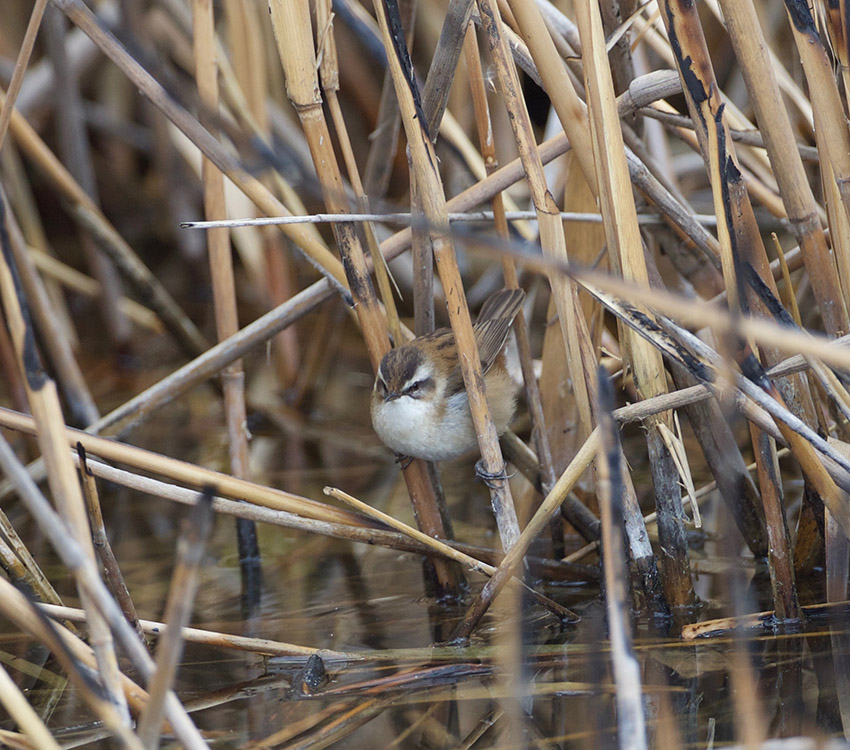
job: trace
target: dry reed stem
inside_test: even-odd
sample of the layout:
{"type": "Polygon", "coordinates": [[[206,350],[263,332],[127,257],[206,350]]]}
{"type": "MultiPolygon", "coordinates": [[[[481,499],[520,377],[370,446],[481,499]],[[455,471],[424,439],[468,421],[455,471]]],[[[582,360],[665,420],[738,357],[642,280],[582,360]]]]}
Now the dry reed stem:
{"type": "MultiPolygon", "coordinates": [[[[284,205],[274,197],[262,183],[240,168],[214,137],[168,95],[162,86],[140,65],[132,58],[117,40],[79,0],[53,0],[55,4],[63,10],[73,23],[86,33],[92,40],[166,117],[243,192],[263,211],[269,215],[284,215],[289,213],[284,205]]],[[[318,271],[333,282],[339,291],[347,295],[345,277],[340,263],[311,233],[296,229],[282,230],[304,253],[318,271]]]]}
{"type": "MultiPolygon", "coordinates": [[[[4,186],[9,196],[11,213],[16,215],[20,220],[27,244],[46,254],[52,254],[48,241],[44,224],[37,208],[34,191],[26,176],[24,164],[16,145],[14,141],[0,152],[0,162],[4,171],[4,186]]],[[[79,346],[79,338],[72,322],[67,302],[58,283],[49,278],[44,279],[53,304],[55,313],[61,324],[64,334],[72,348],[79,346]]]]}
{"type": "Polygon", "coordinates": [[[575,155],[592,192],[598,196],[597,174],[593,161],[593,152],[586,105],[581,100],[572,82],[536,3],[525,0],[511,0],[510,7],[539,72],[544,87],[550,94],[553,107],[571,144],[575,155]]]}
{"type": "Polygon", "coordinates": [[[457,628],[454,635],[455,640],[468,638],[499,592],[511,577],[532,543],[549,523],[551,515],[557,511],[566,496],[579,480],[594,459],[598,448],[599,431],[595,429],[583,444],[526,526],[516,543],[507,553],[465,614],[463,620],[457,628]]]}
{"type": "MultiPolygon", "coordinates": [[[[119,462],[200,488],[207,484],[213,484],[224,494],[239,498],[266,507],[285,510],[311,518],[355,524],[362,523],[355,514],[289,493],[264,486],[152,452],[69,428],[65,428],[63,439],[65,452],[70,459],[68,448],[81,443],[88,454],[119,462]]],[[[6,409],[0,409],[0,426],[30,434],[37,434],[33,418],[6,409]]]]}
{"type": "MultiPolygon", "coordinates": [[[[419,554],[429,553],[428,547],[395,532],[347,524],[315,520],[245,502],[216,497],[213,502],[214,509],[218,512],[306,532],[419,554]]],[[[87,465],[94,475],[141,492],[183,504],[193,505],[198,495],[195,491],[115,468],[99,461],[88,459],[87,465]]],[[[595,569],[584,566],[572,566],[558,562],[529,556],[526,560],[533,575],[554,580],[593,580],[599,577],[595,569]]],[[[476,558],[494,565],[501,557],[501,553],[495,550],[461,543],[453,540],[440,540],[447,545],[476,558]]],[[[439,549],[429,548],[433,552],[441,553],[439,549]]]]}
{"type": "MultiPolygon", "coordinates": [[[[511,125],[540,225],[541,246],[545,256],[560,261],[567,261],[563,230],[554,201],[547,187],[541,158],[536,147],[527,110],[522,99],[518,78],[503,32],[498,7],[487,1],[479,6],[490,51],[496,65],[503,98],[510,114],[511,125]]],[[[553,274],[549,280],[559,315],[559,322],[566,347],[582,433],[587,436],[593,428],[587,381],[586,364],[584,360],[589,343],[583,324],[574,286],[569,280],[553,274]]]]}
{"type": "Polygon", "coordinates": [[[146,301],[156,311],[180,344],[195,357],[208,346],[203,337],[158,280],[141,261],[129,245],[113,227],[87,194],[44,143],[37,133],[17,111],[13,110],[11,122],[11,131],[18,144],[39,167],[54,186],[69,201],[71,216],[88,231],[146,301]]]}
{"type": "MultiPolygon", "coordinates": [[[[320,0],[316,4],[316,28],[320,78],[327,103],[329,107],[348,176],[359,210],[369,211],[369,201],[363,186],[348,131],[338,97],[339,85],[338,59],[330,0],[320,0]]],[[[396,306],[388,268],[380,251],[372,222],[362,225],[376,279],[386,314],[388,329],[393,340],[400,343],[404,340],[396,306]]]]}
{"type": "MultiPolygon", "coordinates": [[[[539,387],[534,369],[528,326],[524,310],[520,309],[513,324],[529,412],[532,422],[532,437],[539,463],[542,494],[547,494],[557,480],[547,434],[539,387]]],[[[486,166],[487,174],[492,174],[498,167],[492,124],[483,77],[477,40],[474,29],[470,26],[466,32],[464,50],[470,85],[481,153],[486,166]]],[[[597,521],[582,504],[565,503],[567,518],[580,530],[587,534],[597,521]]],[[[492,200],[494,223],[499,237],[508,242],[509,234],[502,193],[497,193],[492,200]]],[[[519,288],[516,266],[512,259],[502,257],[502,271],[506,287],[519,288]]],[[[555,519],[551,525],[554,557],[563,557],[563,530],[560,519],[555,519]]]]}
{"type": "MultiPolygon", "coordinates": [[[[96,566],[59,516],[51,507],[10,449],[4,439],[0,439],[0,457],[4,472],[12,478],[31,514],[59,557],[72,574],[78,584],[83,601],[90,601],[115,635],[125,652],[145,679],[149,679],[153,671],[153,662],[144,646],[99,577],[96,566]]],[[[167,716],[180,740],[193,750],[200,750],[207,747],[174,693],[169,693],[167,700],[167,716]]],[[[112,699],[102,701],[109,707],[109,727],[120,736],[134,738],[112,699]]],[[[33,612],[26,603],[22,611],[12,614],[12,610],[6,609],[6,615],[21,627],[31,631],[34,625],[26,617],[33,612]]],[[[0,591],[6,590],[6,597],[0,597],[7,604],[13,599],[27,600],[4,580],[0,578],[0,591]]],[[[36,632],[41,633],[38,637],[52,643],[53,633],[45,630],[40,620],[36,618],[36,632]]],[[[118,678],[126,693],[127,679],[118,671],[118,678]]],[[[66,643],[77,641],[69,632],[63,639],[66,643]]],[[[80,651],[76,648],[76,656],[80,658],[80,651]]]]}
{"type": "Polygon", "coordinates": [[[809,94],[812,104],[818,136],[817,143],[822,163],[829,164],[834,173],[833,179],[838,188],[845,210],[850,217],[850,135],[847,131],[844,112],[832,68],[808,6],[799,0],[785,0],[785,6],[802,65],[809,87],[809,94]]]}
{"type": "MultiPolygon", "coordinates": [[[[848,589],[848,562],[850,562],[850,542],[847,535],[830,513],[826,512],[824,540],[825,544],[826,590],[826,596],[827,602],[846,601],[848,589]]],[[[850,457],[850,445],[830,437],[830,442],[844,455],[850,457]]],[[[845,492],[845,503],[850,500],[845,492]]]]}
{"type": "MultiPolygon", "coordinates": [[[[773,292],[777,294],[761,238],[744,185],[742,173],[736,160],[734,146],[730,138],[725,105],[720,102],[717,85],[700,22],[693,6],[674,0],[667,0],[662,5],[664,23],[675,53],[676,63],[685,84],[685,94],[692,117],[697,126],[695,133],[712,179],[712,187],[718,219],[725,217],[727,227],[721,229],[721,245],[726,248],[723,260],[727,295],[734,311],[739,303],[747,311],[752,304],[763,315],[763,304],[748,290],[745,299],[735,299],[729,295],[740,295],[745,288],[739,274],[749,263],[773,292]]],[[[797,379],[783,384],[784,394],[793,410],[811,424],[816,420],[811,397],[803,382],[797,379]]],[[[760,342],[764,358],[770,364],[777,360],[778,352],[760,342]]]]}
{"type": "MultiPolygon", "coordinates": [[[[64,334],[65,329],[57,315],[47,290],[36,269],[15,216],[7,202],[7,225],[12,253],[28,305],[44,341],[44,347],[69,408],[71,419],[80,424],[89,425],[100,416],[69,340],[64,334]]],[[[0,199],[7,200],[5,191],[0,188],[0,199]]]]}
{"type": "Polygon", "coordinates": [[[105,582],[128,621],[132,624],[144,644],[145,642],[143,632],[139,624],[139,618],[108,538],[104,523],[94,475],[87,463],[85,450],[79,442],[76,447],[82,484],[92,531],[92,542],[101,564],[105,582]]]}
{"type": "MultiPolygon", "coordinates": [[[[53,66],[56,92],[55,110],[63,114],[57,121],[60,153],[70,172],[96,205],[100,203],[92,150],[87,134],[79,80],[68,62],[65,45],[67,33],[66,18],[53,6],[46,14],[46,48],[53,66]]],[[[129,322],[118,304],[122,296],[122,284],[115,267],[85,231],[78,237],[87,266],[100,283],[104,294],[98,299],[101,320],[112,343],[117,347],[128,347],[131,334],[129,322]]]]}
{"type": "Polygon", "coordinates": [[[503,547],[508,550],[520,535],[509,484],[504,476],[505,466],[498,443],[498,437],[486,399],[480,360],[453,246],[448,236],[447,208],[434,150],[423,120],[415,82],[402,67],[401,60],[409,61],[406,50],[395,26],[397,19],[388,19],[388,7],[380,0],[375,0],[375,7],[407,138],[418,193],[421,197],[423,212],[430,226],[434,256],[446,298],[447,310],[458,350],[461,370],[468,397],[473,422],[481,452],[482,469],[492,480],[488,482],[492,504],[503,547]],[[394,32],[389,30],[392,21],[394,32]]]}
{"type": "Polygon", "coordinates": [[[0,509],[0,530],[4,539],[4,545],[8,548],[10,555],[9,562],[13,564],[16,570],[19,563],[23,567],[22,578],[31,588],[35,595],[43,601],[60,605],[62,604],[62,600],[49,581],[14,528],[5,512],[0,509]]]}
{"type": "MultiPolygon", "coordinates": [[[[789,448],[799,463],[806,478],[850,536],[850,508],[842,499],[842,494],[835,482],[839,481],[845,491],[850,491],[846,475],[847,461],[805,423],[788,410],[777,388],[767,377],[753,354],[748,354],[738,360],[745,375],[734,377],[738,388],[748,397],[770,413],[789,448]],[[843,472],[834,472],[833,462],[842,468],[843,472]],[[817,456],[816,450],[825,458],[826,462],[817,456]]],[[[679,331],[689,344],[700,356],[707,357],[720,377],[728,368],[718,355],[705,346],[695,336],[679,331]]]]}
{"type": "MultiPolygon", "coordinates": [[[[33,634],[51,648],[80,689],[85,700],[115,734],[125,739],[131,746],[142,747],[129,729],[129,718],[124,691],[128,687],[121,673],[116,673],[121,691],[121,700],[109,692],[102,680],[98,685],[101,690],[95,691],[84,678],[76,664],[75,659],[85,659],[80,650],[88,648],[71,633],[61,628],[58,632],[62,639],[57,640],[57,631],[46,627],[34,611],[34,605],[4,579],[0,579],[0,606],[6,615],[24,630],[33,634]]],[[[66,526],[52,510],[47,501],[23,469],[5,439],[0,435],[0,463],[4,472],[15,482],[20,494],[34,517],[47,529],[55,548],[65,556],[66,563],[75,554],[74,565],[69,566],[80,584],[80,594],[84,591],[82,570],[87,566],[89,582],[97,576],[80,546],[75,543],[66,526]]],[[[99,658],[89,651],[90,665],[100,669],[102,662],[102,650],[99,658]]],[[[87,618],[95,611],[90,607],[87,618]]],[[[87,597],[84,602],[91,602],[87,597]]]]}
{"type": "MultiPolygon", "coordinates": [[[[709,101],[701,107],[704,117],[713,116],[711,123],[705,120],[708,152],[710,158],[712,190],[718,225],[724,280],[729,306],[732,314],[750,311],[750,296],[741,277],[744,260],[752,252],[739,246],[742,231],[737,225],[738,191],[733,187],[737,178],[734,154],[726,151],[731,142],[724,131],[723,106],[709,101]]],[[[778,484],[778,465],[775,459],[775,447],[767,436],[750,422],[749,431],[757,467],[758,479],[768,538],[768,557],[770,577],[776,610],[783,619],[796,620],[799,616],[790,539],[778,484]]],[[[735,354],[741,359],[747,355],[754,360],[756,355],[746,346],[746,355],[743,350],[735,354]]],[[[744,349],[745,345],[730,342],[729,346],[736,346],[744,349]]]]}
{"type": "MultiPolygon", "coordinates": [[[[306,137],[322,189],[325,204],[330,213],[347,213],[349,208],[340,172],[322,107],[310,15],[306,0],[284,4],[278,0],[270,0],[270,10],[280,58],[285,74],[287,93],[297,112],[306,137]]],[[[373,371],[377,372],[381,360],[389,349],[386,321],[380,308],[369,274],[369,269],[353,223],[338,222],[333,224],[333,230],[344,265],[361,330],[373,371]]],[[[404,476],[419,522],[429,534],[442,537],[448,535],[423,462],[414,460],[404,470],[404,476]]],[[[439,584],[445,592],[456,593],[459,585],[456,570],[439,561],[434,561],[439,584]]]]}
{"type": "Polygon", "coordinates": [[[724,17],[758,121],[794,235],[799,243],[821,312],[826,330],[832,336],[842,335],[850,329],[850,324],[834,263],[830,255],[818,217],[818,208],[797,149],[789,117],[782,101],[759,20],[751,1],[733,2],[721,0],[724,17]]]}
{"type": "MultiPolygon", "coordinates": [[[[625,278],[647,286],[649,280],[624,153],[623,141],[614,101],[613,83],[608,65],[601,19],[597,6],[580,1],[576,6],[583,49],[583,57],[601,209],[604,217],[609,259],[625,278]]],[[[671,426],[670,414],[663,414],[649,420],[647,442],[659,519],[660,542],[665,552],[661,560],[664,588],[670,607],[684,607],[693,603],[695,597],[690,575],[689,555],[684,530],[684,516],[675,465],[655,425],[659,423],[671,426]]],[[[666,392],[666,381],[661,353],[629,330],[623,343],[633,371],[639,398],[652,397],[666,392]]]]}
{"type": "Polygon", "coordinates": [[[763,504],[769,544],[768,549],[769,570],[776,613],[780,621],[797,621],[800,616],[793,565],[791,541],[784,510],[780,476],[775,441],[750,423],[750,433],[756,458],[759,488],[763,504]]]}
{"type": "MultiPolygon", "coordinates": [[[[229,231],[222,229],[210,231],[207,236],[217,334],[219,340],[227,339],[239,330],[237,303],[229,231]]],[[[245,377],[241,360],[236,360],[221,371],[222,378],[230,471],[237,478],[250,479],[250,468],[245,397],[245,377]]],[[[212,0],[193,0],[193,48],[199,97],[205,113],[217,113],[219,108],[218,71],[216,60],[212,0]]],[[[242,601],[247,614],[258,608],[260,577],[260,553],[256,527],[248,519],[236,519],[237,544],[242,578],[242,601]]],[[[227,217],[223,175],[209,159],[203,157],[202,170],[205,216],[209,219],[223,219],[227,217]]],[[[212,116],[208,115],[209,122],[202,123],[214,134],[212,116]]],[[[142,738],[150,745],[152,728],[147,724],[148,734],[142,738]]]]}
{"type": "MultiPolygon", "coordinates": [[[[10,331],[26,386],[28,402],[33,415],[36,437],[46,465],[48,483],[54,500],[70,530],[89,562],[93,564],[95,557],[81,488],[67,448],[63,443],[64,420],[55,383],[44,371],[35,344],[35,335],[13,256],[7,228],[5,195],[0,194],[0,242],[2,246],[3,262],[0,266],[0,292],[10,331]]],[[[125,722],[129,726],[129,712],[119,685],[118,668],[111,634],[104,620],[94,608],[93,603],[84,589],[79,589],[81,600],[91,619],[92,644],[96,654],[105,689],[125,722]]]]}
{"type": "MultiPolygon", "coordinates": [[[[243,636],[184,626],[181,631],[181,636],[186,642],[209,646],[250,652],[270,656],[292,657],[297,656],[308,657],[314,654],[320,655],[324,660],[336,660],[348,662],[357,662],[364,658],[357,652],[345,652],[301,646],[268,639],[243,636]]],[[[38,604],[40,609],[54,619],[82,623],[86,621],[86,614],[82,609],[46,604],[38,604]]],[[[141,619],[139,623],[144,633],[151,635],[161,635],[169,627],[167,623],[141,619]]]]}
{"type": "MultiPolygon", "coordinates": [[[[376,519],[412,538],[429,548],[441,552],[443,556],[467,566],[472,570],[491,577],[496,571],[496,567],[476,559],[438,540],[428,536],[336,488],[325,487],[324,493],[348,504],[367,515],[376,519]]],[[[542,595],[527,585],[520,579],[516,579],[517,583],[528,591],[537,602],[558,616],[570,620],[580,619],[573,612],[542,595]]]]}
{"type": "MultiPolygon", "coordinates": [[[[29,254],[35,266],[44,277],[46,281],[53,281],[72,291],[93,299],[98,298],[102,288],[100,282],[40,250],[28,245],[29,254]]],[[[164,329],[161,319],[150,309],[123,295],[119,301],[122,312],[133,323],[154,333],[162,333],[164,329]]]]}
{"type": "Polygon", "coordinates": [[[21,691],[11,678],[4,667],[0,665],[0,701],[11,717],[33,744],[34,747],[40,750],[59,750],[60,746],[54,739],[40,717],[33,709],[21,691]]]}
{"type": "MultiPolygon", "coordinates": [[[[684,405],[689,423],[697,438],[708,466],[724,501],[728,506],[746,544],[756,558],[764,558],[768,552],[768,544],[763,507],[756,487],[729,425],[718,402],[712,398],[698,402],[694,401],[684,405]]],[[[668,362],[672,377],[679,389],[670,394],[684,394],[692,389],[698,381],[687,369],[673,362],[668,362]]]]}
{"type": "Polygon", "coordinates": [[[17,97],[26,72],[35,41],[48,0],[35,0],[29,22],[21,44],[6,96],[0,108],[0,149],[2,149],[8,129],[9,124],[17,97]]]}
{"type": "Polygon", "coordinates": [[[379,699],[375,698],[359,699],[346,704],[329,706],[323,713],[310,717],[247,746],[246,750],[265,750],[265,748],[283,745],[290,750],[320,750],[346,737],[370,721],[396,702],[396,698],[392,696],[379,699]],[[306,722],[312,729],[304,731],[303,726],[306,722]]]}
{"type": "MultiPolygon", "coordinates": [[[[186,390],[212,377],[229,364],[263,343],[313,309],[317,304],[330,298],[333,294],[333,290],[326,280],[320,280],[244,328],[237,334],[209,349],[197,358],[156,383],[88,427],[87,432],[94,434],[102,432],[109,434],[117,433],[121,427],[150,416],[186,390]]],[[[44,477],[43,461],[39,459],[30,466],[30,471],[35,477],[44,477]]],[[[0,500],[11,490],[9,483],[0,483],[0,500]]]]}
{"type": "MultiPolygon", "coordinates": [[[[112,412],[90,428],[92,433],[125,420],[137,420],[166,404],[180,393],[212,376],[229,363],[262,343],[330,297],[333,293],[326,281],[319,281],[243,329],[240,333],[216,346],[112,412]]],[[[630,298],[695,327],[708,325],[722,337],[730,333],[751,337],[789,351],[803,351],[837,368],[850,369],[850,356],[838,348],[809,334],[799,333],[761,319],[730,317],[714,305],[683,298],[658,289],[645,290],[604,275],[583,270],[578,275],[625,298],[630,298]]],[[[404,230],[386,242],[390,257],[404,250],[410,231],[404,230]]],[[[700,398],[701,387],[688,393],[670,395],[670,409],[700,398]]],[[[631,419],[654,413],[658,405],[654,403],[644,410],[639,404],[630,408],[631,419]]],[[[542,264],[521,255],[516,258],[528,266],[544,270],[553,264],[542,264]]],[[[797,371],[805,366],[799,356],[794,359],[795,364],[781,372],[797,371]]],[[[779,438],[779,433],[761,420],[760,426],[779,438]]],[[[789,253],[789,262],[792,267],[800,255],[789,253]]],[[[517,159],[513,165],[517,172],[521,170],[517,159]]],[[[9,492],[7,484],[0,497],[9,492]]],[[[503,167],[498,172],[504,174],[507,168],[503,167]]],[[[781,273],[776,261],[776,274],[781,273]]]]}
{"type": "Polygon", "coordinates": [[[596,412],[599,420],[599,450],[597,491],[599,496],[602,527],[602,556],[605,579],[605,592],[607,620],[616,689],[617,718],[620,748],[646,749],[646,730],[643,713],[640,668],[633,652],[629,612],[631,608],[627,552],[623,537],[625,521],[622,504],[621,449],[617,424],[613,419],[614,393],[613,386],[605,369],[601,366],[598,370],[598,403],[596,412]]]}
{"type": "Polygon", "coordinates": [[[212,507],[213,488],[206,487],[185,522],[177,543],[177,560],[168,595],[164,617],[166,627],[158,643],[155,670],[149,680],[149,699],[138,721],[138,735],[149,750],[155,750],[159,747],[166,699],[173,684],[184,643],[182,631],[189,621],[199,583],[199,571],[213,523],[214,513],[212,507]]]}
{"type": "MultiPolygon", "coordinates": [[[[79,664],[96,674],[97,665],[92,649],[80,638],[60,623],[54,623],[52,628],[48,628],[48,621],[36,610],[42,607],[51,607],[56,605],[33,603],[23,594],[4,578],[0,578],[0,606],[5,616],[24,632],[43,642],[52,650],[75,684],[80,680],[79,664]]],[[[122,687],[129,703],[135,711],[139,711],[147,699],[147,693],[127,676],[122,674],[122,687]]],[[[121,733],[128,730],[118,721],[113,706],[98,693],[96,698],[106,703],[116,721],[108,720],[109,726],[116,724],[121,727],[121,733]]],[[[83,690],[90,690],[90,686],[84,683],[83,690]]],[[[84,620],[85,614],[82,610],[77,610],[84,620]]]]}
{"type": "Polygon", "coordinates": [[[431,57],[431,62],[422,92],[422,109],[425,114],[426,129],[431,135],[432,141],[436,143],[447,107],[450,92],[465,41],[470,31],[470,21],[475,4],[473,0],[463,0],[449,4],[446,10],[439,39],[431,57]]]}

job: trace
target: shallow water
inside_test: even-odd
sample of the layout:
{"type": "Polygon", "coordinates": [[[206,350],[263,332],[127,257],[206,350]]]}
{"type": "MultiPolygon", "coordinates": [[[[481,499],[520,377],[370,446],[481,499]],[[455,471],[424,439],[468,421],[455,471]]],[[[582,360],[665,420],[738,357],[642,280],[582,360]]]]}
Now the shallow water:
{"type": "MultiPolygon", "coordinates": [[[[243,616],[233,518],[216,518],[191,621],[193,627],[258,637],[347,654],[305,672],[306,657],[260,657],[253,653],[188,643],[178,673],[177,690],[213,747],[465,748],[469,747],[616,748],[617,726],[611,657],[599,582],[531,583],[582,618],[577,624],[564,624],[540,606],[505,591],[464,648],[432,645],[446,642],[483,579],[471,573],[466,600],[438,603],[428,596],[421,558],[416,555],[260,525],[263,585],[259,613],[248,622],[243,616]]],[[[850,718],[850,633],[846,611],[813,620],[795,634],[761,628],[685,643],[678,637],[675,623],[653,621],[640,609],[631,613],[634,647],[643,686],[643,705],[651,747],[718,747],[745,739],[747,728],[769,737],[808,735],[842,736],[842,707],[850,718]]],[[[368,376],[356,368],[337,371],[311,410],[302,441],[258,428],[252,445],[258,481],[318,499],[325,484],[333,484],[411,524],[413,519],[398,468],[372,435],[367,421],[368,376]]],[[[100,482],[105,518],[116,555],[141,618],[161,620],[174,563],[176,539],[187,508],[100,482]]],[[[711,501],[704,507],[705,529],[693,535],[693,568],[703,607],[681,619],[707,618],[730,614],[729,580],[740,578],[740,604],[751,613],[771,608],[767,571],[747,557],[728,556],[741,540],[730,541],[711,501]]],[[[4,622],[0,658],[23,657],[35,666],[33,676],[10,670],[65,746],[113,747],[55,661],[4,622]]],[[[128,442],[214,468],[226,466],[226,450],[217,402],[199,388],[124,437],[128,442]]],[[[457,538],[484,546],[499,546],[484,488],[470,481],[472,458],[444,465],[443,482],[457,538]]],[[[23,511],[14,502],[7,510],[68,606],[78,605],[75,590],[23,511]]],[[[802,603],[824,601],[818,575],[800,585],[802,603]]],[[[524,494],[524,479],[513,479],[517,499],[524,494]]],[[[568,537],[568,552],[581,546],[580,540],[568,537]]]]}

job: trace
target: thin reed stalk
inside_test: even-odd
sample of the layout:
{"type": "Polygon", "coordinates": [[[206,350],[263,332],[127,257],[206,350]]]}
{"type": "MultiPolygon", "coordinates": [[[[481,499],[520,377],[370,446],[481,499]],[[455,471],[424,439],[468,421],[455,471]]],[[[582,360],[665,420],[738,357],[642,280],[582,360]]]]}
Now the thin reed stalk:
{"type": "Polygon", "coordinates": [[[646,728],[644,722],[640,670],[633,651],[629,619],[630,603],[627,568],[626,547],[623,537],[625,520],[621,503],[622,489],[619,435],[613,418],[614,394],[608,373],[600,366],[597,411],[600,425],[598,486],[600,497],[602,528],[602,554],[605,573],[605,598],[618,711],[619,747],[640,750],[646,747],[646,728]]]}
{"type": "MultiPolygon", "coordinates": [[[[349,209],[342,179],[323,112],[309,10],[306,2],[299,1],[285,7],[277,0],[270,0],[270,8],[282,65],[285,73],[288,95],[298,113],[320,181],[326,206],[333,213],[347,213],[349,209]]],[[[378,303],[363,250],[352,223],[339,221],[332,226],[340,251],[373,371],[377,372],[381,359],[389,349],[386,322],[378,303]]],[[[413,504],[421,524],[430,534],[443,537],[448,536],[422,460],[416,460],[406,467],[404,473],[413,504]]],[[[435,567],[440,585],[447,593],[456,593],[458,589],[457,571],[437,561],[435,567]]]]}
{"type": "MultiPolygon", "coordinates": [[[[90,529],[81,488],[67,449],[62,440],[64,421],[55,382],[49,378],[43,369],[35,346],[34,333],[27,303],[22,290],[9,239],[5,197],[0,193],[0,242],[3,260],[0,270],[0,293],[26,386],[28,401],[36,428],[35,433],[46,464],[48,484],[55,501],[77,543],[89,562],[93,564],[95,558],[90,529]]],[[[92,641],[104,683],[104,687],[125,723],[129,725],[129,712],[119,685],[119,672],[111,633],[105,621],[95,609],[87,591],[81,588],[80,593],[84,608],[88,610],[91,618],[92,641]]]]}
{"type": "Polygon", "coordinates": [[[96,482],[87,460],[85,450],[79,442],[76,447],[79,460],[79,466],[89,519],[92,531],[92,542],[101,564],[105,582],[116,601],[120,606],[127,620],[132,624],[144,644],[144,634],[140,626],[137,612],[109,541],[103,519],[96,482]]]}
{"type": "Polygon", "coordinates": [[[503,546],[506,550],[513,546],[519,534],[519,528],[495,428],[484,393],[480,360],[453,246],[446,232],[448,228],[447,207],[441,180],[436,168],[436,156],[425,125],[415,80],[411,78],[407,50],[399,36],[390,32],[390,26],[397,28],[398,19],[392,16],[388,5],[376,0],[375,8],[402,116],[402,120],[407,136],[417,189],[422,201],[422,210],[431,229],[430,233],[434,256],[446,298],[446,305],[459,354],[459,361],[481,454],[481,470],[488,480],[492,505],[503,546]],[[403,68],[403,59],[409,67],[403,68]]]}
{"type": "MultiPolygon", "coordinates": [[[[604,35],[598,9],[590,3],[580,2],[576,8],[584,53],[583,57],[591,117],[591,124],[600,200],[605,226],[610,258],[624,278],[647,285],[649,278],[636,217],[620,128],[616,118],[613,85],[605,57],[604,35]]],[[[677,473],[671,455],[664,445],[658,428],[662,425],[669,428],[673,422],[670,415],[662,414],[648,421],[647,445],[659,518],[660,543],[667,552],[661,561],[665,593],[670,606],[676,608],[689,607],[695,599],[690,573],[689,555],[684,532],[683,513],[677,473]]],[[[657,396],[667,391],[661,353],[630,331],[623,342],[634,376],[639,397],[657,396]]]]}
{"type": "Polygon", "coordinates": [[[149,681],[149,699],[138,721],[138,734],[145,747],[154,750],[159,747],[166,699],[172,687],[184,643],[182,633],[191,616],[194,601],[199,585],[199,570],[213,522],[212,498],[213,488],[207,487],[193,508],[177,543],[177,560],[167,600],[164,619],[167,625],[159,642],[156,655],[156,667],[149,681]]]}
{"type": "MultiPolygon", "coordinates": [[[[217,334],[220,341],[236,333],[239,328],[236,294],[229,233],[228,229],[210,230],[207,236],[217,334]]],[[[221,371],[231,473],[238,478],[250,478],[250,471],[244,382],[245,378],[241,360],[236,360],[221,371]]],[[[213,12],[212,3],[205,0],[195,0],[193,4],[194,54],[200,100],[205,112],[212,113],[218,111],[219,97],[214,42],[213,12]]],[[[247,613],[253,613],[259,606],[260,592],[260,552],[256,528],[248,519],[236,519],[236,530],[243,588],[243,605],[247,613]]],[[[205,214],[208,219],[223,219],[227,217],[223,175],[209,159],[204,158],[202,164],[205,214]]],[[[212,121],[204,122],[207,129],[214,133],[212,121]]],[[[150,744],[150,724],[147,736],[142,736],[150,744]]]]}
{"type": "Polygon", "coordinates": [[[47,0],[35,0],[30,18],[19,52],[13,73],[8,88],[6,98],[0,108],[0,150],[4,143],[15,102],[21,87],[34,46],[37,35],[47,4],[47,0]]]}

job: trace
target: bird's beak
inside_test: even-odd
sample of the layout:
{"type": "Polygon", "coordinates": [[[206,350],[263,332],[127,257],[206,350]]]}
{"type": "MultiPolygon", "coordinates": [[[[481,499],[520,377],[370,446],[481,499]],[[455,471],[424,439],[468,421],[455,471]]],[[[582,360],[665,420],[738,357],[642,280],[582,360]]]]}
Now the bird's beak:
{"type": "Polygon", "coordinates": [[[395,400],[401,397],[401,393],[389,392],[384,398],[385,403],[395,400]]]}

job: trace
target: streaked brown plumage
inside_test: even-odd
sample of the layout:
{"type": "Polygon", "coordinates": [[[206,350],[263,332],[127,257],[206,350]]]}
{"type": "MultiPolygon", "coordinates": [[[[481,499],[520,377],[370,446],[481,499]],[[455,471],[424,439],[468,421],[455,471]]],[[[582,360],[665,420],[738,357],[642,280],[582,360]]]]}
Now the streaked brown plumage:
{"type": "MultiPolygon", "coordinates": [[[[453,334],[450,329],[443,328],[388,352],[381,361],[372,396],[371,411],[373,425],[381,440],[398,454],[430,460],[447,460],[478,446],[453,334]]],[[[514,412],[517,384],[507,371],[504,349],[510,327],[524,299],[524,292],[516,289],[497,292],[487,299],[473,329],[482,365],[488,402],[499,435],[506,430],[514,412]]]]}

